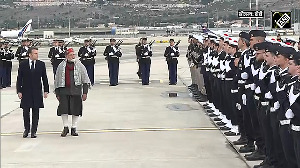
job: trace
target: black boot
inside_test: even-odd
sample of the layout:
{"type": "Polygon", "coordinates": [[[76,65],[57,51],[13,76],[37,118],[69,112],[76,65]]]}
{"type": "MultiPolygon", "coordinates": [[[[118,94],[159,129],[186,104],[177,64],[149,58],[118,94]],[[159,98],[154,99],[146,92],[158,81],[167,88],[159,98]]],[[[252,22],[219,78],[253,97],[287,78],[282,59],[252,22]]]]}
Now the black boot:
{"type": "Polygon", "coordinates": [[[78,133],[76,132],[76,128],[71,128],[71,135],[74,136],[78,136],[78,133]]]}
{"type": "Polygon", "coordinates": [[[69,132],[69,128],[68,127],[64,127],[64,128],[61,134],[62,137],[66,137],[66,136],[69,132]]]}

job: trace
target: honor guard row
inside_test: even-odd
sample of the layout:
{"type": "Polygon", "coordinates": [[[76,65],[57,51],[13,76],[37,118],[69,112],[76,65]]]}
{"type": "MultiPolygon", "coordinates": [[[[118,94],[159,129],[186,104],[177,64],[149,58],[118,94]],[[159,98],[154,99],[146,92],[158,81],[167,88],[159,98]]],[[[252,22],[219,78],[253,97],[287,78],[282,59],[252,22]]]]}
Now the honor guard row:
{"type": "Polygon", "coordinates": [[[203,105],[209,115],[221,129],[228,132],[223,133],[227,136],[241,136],[238,140],[233,142],[234,145],[242,145],[239,150],[240,153],[249,153],[244,156],[248,161],[263,160],[261,164],[253,166],[257,168],[273,167],[284,168],[300,168],[300,112],[300,53],[295,50],[291,44],[280,42],[274,39],[267,39],[265,31],[257,30],[253,30],[249,32],[241,32],[238,38],[230,37],[226,34],[222,35],[209,32],[200,36],[190,36],[189,40],[190,44],[187,55],[188,61],[191,68],[192,84],[189,88],[197,101],[204,102],[207,94],[208,103],[203,105]],[[195,47],[199,42],[201,51],[197,52],[199,56],[195,55],[195,47]],[[202,85],[198,78],[204,82],[205,91],[202,92],[202,85]]]}

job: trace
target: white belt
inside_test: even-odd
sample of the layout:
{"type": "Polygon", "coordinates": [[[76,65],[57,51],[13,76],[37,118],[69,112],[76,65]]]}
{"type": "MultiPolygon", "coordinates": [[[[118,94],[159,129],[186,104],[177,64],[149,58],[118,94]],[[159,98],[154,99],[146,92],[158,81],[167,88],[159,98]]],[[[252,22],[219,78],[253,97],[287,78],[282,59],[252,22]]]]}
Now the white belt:
{"type": "Polygon", "coordinates": [[[300,126],[296,126],[292,124],[291,129],[294,131],[300,132],[300,126]]]}
{"type": "Polygon", "coordinates": [[[59,60],[64,60],[66,58],[55,58],[59,60]]]}
{"type": "Polygon", "coordinates": [[[150,56],[146,56],[144,57],[140,57],[143,58],[150,58],[150,56]]]}
{"type": "Polygon", "coordinates": [[[234,79],[232,78],[225,78],[226,81],[230,81],[234,79]]]}
{"type": "Polygon", "coordinates": [[[112,58],[118,58],[118,56],[109,56],[112,58]]]}
{"type": "Polygon", "coordinates": [[[261,105],[266,106],[270,105],[269,104],[269,102],[261,102],[261,105]]]}
{"type": "Polygon", "coordinates": [[[290,124],[290,120],[280,120],[280,124],[283,125],[289,125],[290,124]]]}
{"type": "Polygon", "coordinates": [[[239,80],[238,79],[238,83],[241,84],[245,84],[246,82],[247,81],[239,80]]]}
{"type": "Polygon", "coordinates": [[[238,93],[238,90],[231,90],[231,93],[238,93]]]}
{"type": "Polygon", "coordinates": [[[90,60],[93,58],[84,58],[90,60]]]}
{"type": "Polygon", "coordinates": [[[257,100],[261,99],[260,98],[259,96],[255,95],[254,94],[254,98],[257,100]]]}
{"type": "Polygon", "coordinates": [[[11,62],[13,61],[11,60],[5,60],[11,62]]]}
{"type": "Polygon", "coordinates": [[[249,85],[245,85],[245,89],[251,88],[251,84],[247,84],[249,85]]]}
{"type": "Polygon", "coordinates": [[[6,59],[2,59],[2,61],[6,61],[6,59]]]}

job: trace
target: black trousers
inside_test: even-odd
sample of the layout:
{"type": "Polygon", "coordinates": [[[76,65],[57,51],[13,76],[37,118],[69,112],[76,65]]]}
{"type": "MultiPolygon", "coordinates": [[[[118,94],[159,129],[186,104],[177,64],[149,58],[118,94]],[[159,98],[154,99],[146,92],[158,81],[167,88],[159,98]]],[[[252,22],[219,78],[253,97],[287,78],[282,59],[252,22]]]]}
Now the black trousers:
{"type": "Polygon", "coordinates": [[[272,132],[271,121],[270,117],[269,106],[260,106],[259,111],[261,122],[263,133],[263,135],[265,143],[265,153],[267,157],[267,162],[272,165],[278,164],[275,162],[277,162],[275,153],[273,136],[272,132]]]}
{"type": "Polygon", "coordinates": [[[254,97],[254,91],[253,91],[249,89],[246,91],[247,101],[247,107],[249,115],[251,118],[252,127],[253,131],[253,135],[255,139],[256,143],[256,146],[259,148],[257,149],[263,151],[265,147],[264,147],[265,145],[263,137],[261,131],[262,133],[261,128],[259,122],[257,110],[254,97]]]}
{"type": "MultiPolygon", "coordinates": [[[[39,108],[31,108],[32,110],[32,124],[31,131],[32,133],[36,133],[37,131],[38,124],[39,118],[39,108]]],[[[24,126],[25,130],[30,131],[30,108],[23,108],[23,114],[24,126]]]]}
{"type": "Polygon", "coordinates": [[[283,149],[285,156],[286,161],[287,159],[287,168],[297,168],[297,163],[294,149],[294,145],[292,134],[291,134],[289,129],[289,125],[280,125],[279,128],[279,132],[282,144],[283,149]]]}
{"type": "Polygon", "coordinates": [[[274,146],[273,147],[275,152],[275,156],[277,161],[276,165],[273,166],[278,167],[282,168],[287,167],[287,162],[285,158],[284,152],[282,146],[282,144],[279,133],[279,124],[280,124],[278,119],[277,118],[277,113],[275,112],[270,112],[270,119],[272,130],[274,146]]]}
{"type": "Polygon", "coordinates": [[[205,89],[206,91],[207,97],[210,103],[211,101],[212,103],[212,101],[211,88],[210,90],[211,86],[210,87],[211,84],[209,78],[209,72],[205,71],[203,71],[203,76],[205,89]]]}
{"type": "Polygon", "coordinates": [[[293,131],[292,129],[292,133],[294,142],[294,149],[296,156],[298,167],[299,168],[300,168],[300,132],[298,131],[293,131]]]}
{"type": "MultiPolygon", "coordinates": [[[[246,102],[246,105],[243,104],[242,96],[243,94],[247,95],[246,91],[244,87],[240,87],[238,93],[239,93],[239,97],[241,106],[241,109],[243,117],[243,122],[247,139],[248,139],[248,145],[254,145],[255,138],[252,123],[250,113],[247,105],[248,101],[246,102]]],[[[247,97],[247,100],[250,98],[248,97],[247,97]]]]}
{"type": "Polygon", "coordinates": [[[232,125],[238,125],[236,110],[236,101],[233,93],[231,93],[231,89],[233,89],[233,82],[232,80],[228,80],[226,81],[225,82],[225,97],[224,97],[226,112],[227,119],[231,120],[232,125]]]}

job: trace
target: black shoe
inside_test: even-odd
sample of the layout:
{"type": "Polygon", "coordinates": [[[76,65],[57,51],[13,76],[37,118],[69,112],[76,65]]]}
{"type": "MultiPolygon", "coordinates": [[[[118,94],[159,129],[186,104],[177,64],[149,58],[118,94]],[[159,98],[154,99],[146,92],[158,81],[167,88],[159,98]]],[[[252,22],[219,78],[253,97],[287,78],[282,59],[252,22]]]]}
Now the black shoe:
{"type": "Polygon", "coordinates": [[[208,113],[213,113],[215,111],[210,109],[205,111],[208,113]]]}
{"type": "Polygon", "coordinates": [[[244,145],[248,143],[248,142],[247,138],[241,137],[236,141],[233,141],[233,144],[236,145],[244,145]]]}
{"type": "Polygon", "coordinates": [[[64,128],[61,134],[62,137],[66,137],[66,136],[69,132],[69,128],[68,127],[64,127],[64,128]]]}
{"type": "Polygon", "coordinates": [[[211,107],[207,106],[202,107],[205,109],[211,109],[211,107]]]}
{"type": "Polygon", "coordinates": [[[232,129],[226,126],[222,127],[220,127],[220,130],[227,131],[231,130],[232,129]]]}
{"type": "Polygon", "coordinates": [[[76,128],[71,128],[71,135],[74,136],[78,136],[78,133],[76,132],[76,128]]]}
{"type": "Polygon", "coordinates": [[[169,83],[169,85],[176,85],[178,83],[169,83]]]}
{"type": "Polygon", "coordinates": [[[240,146],[239,153],[246,153],[253,152],[255,150],[255,146],[253,145],[249,145],[247,144],[245,145],[241,147],[240,146]]]}
{"type": "Polygon", "coordinates": [[[216,125],[221,126],[225,126],[227,124],[221,121],[219,122],[217,122],[216,125]]]}
{"type": "Polygon", "coordinates": [[[116,84],[111,84],[108,86],[116,86],[116,84]]]}
{"type": "Polygon", "coordinates": [[[224,135],[227,136],[237,136],[241,134],[237,133],[231,131],[227,131],[229,132],[225,132],[224,135]]]}
{"type": "Polygon", "coordinates": [[[221,121],[223,119],[216,117],[218,118],[214,118],[214,121],[221,121]]]}
{"type": "Polygon", "coordinates": [[[218,117],[218,115],[212,113],[208,115],[210,116],[208,117],[218,117]]]}
{"type": "Polygon", "coordinates": [[[31,138],[37,138],[36,133],[34,132],[31,133],[31,138]]]}
{"type": "Polygon", "coordinates": [[[27,131],[26,129],[23,133],[23,138],[27,138],[29,133],[28,129],[27,131]]]}
{"type": "Polygon", "coordinates": [[[208,100],[204,97],[201,97],[196,99],[198,102],[206,102],[208,100]]]}
{"type": "Polygon", "coordinates": [[[254,165],[253,168],[260,168],[266,164],[266,160],[265,160],[258,165],[254,165]]]}
{"type": "Polygon", "coordinates": [[[246,156],[245,155],[245,159],[249,161],[253,161],[264,160],[266,156],[263,154],[264,153],[258,150],[255,151],[251,154],[246,156]]]}

